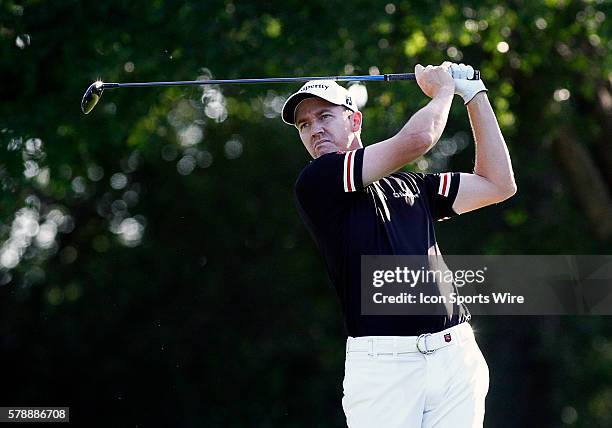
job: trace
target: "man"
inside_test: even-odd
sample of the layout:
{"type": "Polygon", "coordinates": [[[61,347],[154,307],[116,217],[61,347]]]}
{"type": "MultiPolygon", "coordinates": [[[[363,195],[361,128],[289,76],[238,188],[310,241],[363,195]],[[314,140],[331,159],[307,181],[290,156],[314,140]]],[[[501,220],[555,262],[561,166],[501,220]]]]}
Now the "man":
{"type": "Polygon", "coordinates": [[[432,101],[412,116],[403,128],[391,138],[363,148],[360,136],[363,116],[344,88],[332,81],[310,81],[287,100],[282,111],[282,120],[297,127],[302,142],[314,160],[302,171],[296,183],[295,193],[300,214],[322,253],[329,274],[340,299],[348,335],[346,353],[343,406],[349,428],[478,427],[483,425],[485,396],[488,390],[488,368],[468,323],[470,316],[465,306],[453,305],[438,315],[401,316],[362,315],[360,284],[361,255],[414,255],[439,256],[432,222],[506,200],[516,192],[510,157],[481,80],[469,80],[475,71],[469,66],[445,63],[441,66],[415,66],[417,84],[432,101]],[[474,173],[421,174],[396,171],[429,151],[442,135],[454,94],[461,95],[467,107],[477,149],[474,173]]]}

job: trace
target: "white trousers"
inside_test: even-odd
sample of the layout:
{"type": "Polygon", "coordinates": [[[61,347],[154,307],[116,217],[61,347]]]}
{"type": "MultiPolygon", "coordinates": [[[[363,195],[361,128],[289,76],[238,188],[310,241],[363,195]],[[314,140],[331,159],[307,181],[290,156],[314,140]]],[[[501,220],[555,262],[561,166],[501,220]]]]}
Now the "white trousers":
{"type": "MultiPolygon", "coordinates": [[[[415,347],[416,337],[371,336],[367,337],[348,338],[345,368],[343,407],[349,428],[482,428],[484,419],[485,399],[489,385],[489,371],[485,360],[475,340],[471,326],[466,322],[434,335],[428,343],[442,343],[442,347],[429,354],[420,353],[415,347]],[[386,346],[376,346],[383,342],[386,346]]],[[[419,349],[430,350],[429,346],[425,347],[422,340],[419,349]]]]}

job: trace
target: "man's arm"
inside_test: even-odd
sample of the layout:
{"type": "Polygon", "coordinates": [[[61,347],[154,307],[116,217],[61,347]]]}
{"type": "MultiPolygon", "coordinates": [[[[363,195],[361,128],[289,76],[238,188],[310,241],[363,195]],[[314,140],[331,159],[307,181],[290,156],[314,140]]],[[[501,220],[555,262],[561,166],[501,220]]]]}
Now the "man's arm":
{"type": "Polygon", "coordinates": [[[517,189],[515,181],[509,153],[495,115],[485,92],[478,92],[467,105],[469,117],[473,132],[476,149],[474,174],[461,174],[459,189],[452,209],[459,214],[470,211],[505,200],[515,194],[517,189]]]}
{"type": "Polygon", "coordinates": [[[366,186],[392,173],[421,156],[433,147],[440,137],[445,128],[455,89],[454,81],[444,66],[422,68],[422,66],[416,65],[415,70],[417,82],[424,93],[432,99],[427,105],[414,114],[402,129],[395,135],[388,139],[366,147],[364,151],[363,168],[362,172],[363,186],[366,186]]]}

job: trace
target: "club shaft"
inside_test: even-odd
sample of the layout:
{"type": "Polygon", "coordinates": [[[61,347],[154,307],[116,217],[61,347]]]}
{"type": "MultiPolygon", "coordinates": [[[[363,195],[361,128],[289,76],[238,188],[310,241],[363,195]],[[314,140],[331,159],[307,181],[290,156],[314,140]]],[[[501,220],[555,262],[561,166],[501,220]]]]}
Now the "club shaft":
{"type": "Polygon", "coordinates": [[[405,73],[401,74],[367,75],[347,76],[306,77],[270,78],[238,79],[215,80],[213,79],[208,80],[174,81],[142,82],[118,83],[104,83],[104,89],[123,87],[171,86],[200,85],[229,84],[283,83],[298,82],[306,82],[314,80],[351,81],[380,81],[403,80],[415,80],[415,75],[412,73],[405,73]]]}

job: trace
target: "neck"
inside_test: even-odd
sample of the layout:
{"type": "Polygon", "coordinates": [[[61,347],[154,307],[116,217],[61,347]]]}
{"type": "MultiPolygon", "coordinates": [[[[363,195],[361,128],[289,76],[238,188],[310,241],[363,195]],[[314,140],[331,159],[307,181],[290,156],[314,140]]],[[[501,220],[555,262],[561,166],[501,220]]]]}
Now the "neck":
{"type": "Polygon", "coordinates": [[[354,134],[351,143],[347,146],[347,150],[355,150],[363,147],[359,134],[354,134]]]}

